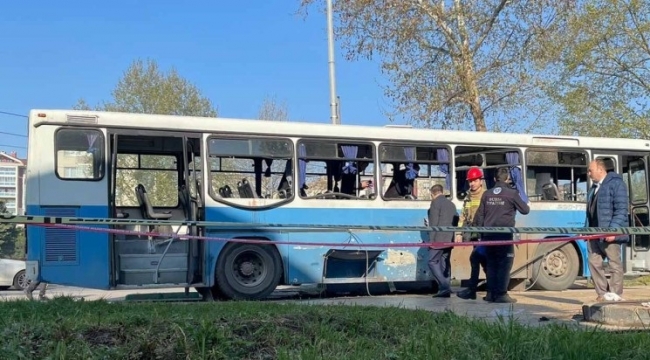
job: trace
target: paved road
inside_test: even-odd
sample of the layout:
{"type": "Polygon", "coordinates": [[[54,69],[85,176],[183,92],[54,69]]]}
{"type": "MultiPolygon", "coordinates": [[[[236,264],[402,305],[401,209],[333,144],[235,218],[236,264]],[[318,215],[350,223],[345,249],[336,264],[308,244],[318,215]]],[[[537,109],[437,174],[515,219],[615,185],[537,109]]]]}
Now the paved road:
{"type": "MultiPolygon", "coordinates": [[[[66,296],[70,296],[76,298],[83,298],[89,300],[97,300],[102,298],[113,301],[119,301],[123,300],[125,296],[129,294],[174,292],[183,291],[183,289],[162,289],[146,290],[124,291],[119,290],[113,291],[106,291],[82,288],[58,285],[49,285],[46,293],[47,297],[66,296]]],[[[25,299],[23,291],[10,289],[12,290],[0,291],[0,299],[10,300],[25,299]]],[[[38,296],[38,290],[35,290],[33,294],[35,298],[38,296]]]]}
{"type": "MultiPolygon", "coordinates": [[[[12,300],[15,299],[24,299],[25,297],[24,293],[19,290],[10,289],[5,291],[0,291],[0,299],[12,300]]],[[[68,294],[72,294],[84,290],[78,288],[72,287],[53,285],[48,286],[48,294],[50,293],[50,289],[53,292],[68,294]]],[[[34,291],[34,296],[38,296],[38,290],[34,291]]]]}

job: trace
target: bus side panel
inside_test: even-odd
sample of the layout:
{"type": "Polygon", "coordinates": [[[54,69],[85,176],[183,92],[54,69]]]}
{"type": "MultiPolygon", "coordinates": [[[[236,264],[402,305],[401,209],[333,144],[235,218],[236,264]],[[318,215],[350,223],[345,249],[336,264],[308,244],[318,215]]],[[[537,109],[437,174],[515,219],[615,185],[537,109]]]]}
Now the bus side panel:
{"type": "MultiPolygon", "coordinates": [[[[583,227],[585,218],[584,204],[570,204],[571,209],[567,210],[563,209],[534,209],[539,204],[533,204],[529,215],[517,215],[516,227],[583,227]]],[[[578,276],[590,276],[588,261],[587,243],[583,240],[575,241],[579,249],[578,256],[582,265],[581,267],[582,271],[578,276]]],[[[552,234],[548,235],[542,234],[524,234],[521,238],[538,239],[548,236],[559,236],[556,234],[552,234]]],[[[540,206],[549,207],[547,203],[540,206]]],[[[535,256],[534,251],[530,256],[535,256]]],[[[535,243],[531,246],[537,246],[535,243]]]]}
{"type": "MultiPolygon", "coordinates": [[[[235,234],[227,233],[206,227],[205,231],[205,235],[208,239],[204,241],[204,277],[206,286],[215,286],[215,280],[216,262],[222,249],[226,244],[225,239],[234,238],[235,234]]],[[[251,211],[235,209],[218,204],[212,199],[208,197],[206,200],[205,221],[228,222],[237,222],[252,223],[254,218],[251,211]]]]}
{"type": "MultiPolygon", "coordinates": [[[[427,232],[354,230],[350,232],[288,232],[287,240],[292,242],[331,243],[346,245],[345,250],[357,250],[361,253],[373,250],[380,250],[380,254],[373,258],[371,254],[352,261],[334,258],[329,250],[336,246],[297,245],[278,246],[285,268],[286,284],[300,284],[319,283],[325,278],[353,279],[363,276],[366,262],[373,267],[374,278],[394,282],[409,281],[429,281],[433,279],[428,266],[428,247],[395,247],[378,249],[355,247],[354,243],[373,244],[384,244],[415,243],[429,241],[427,232]]],[[[212,221],[239,222],[310,224],[393,226],[422,226],[427,213],[428,202],[414,204],[423,208],[404,208],[375,207],[357,208],[328,206],[310,207],[289,205],[265,211],[251,211],[222,207],[207,207],[206,217],[212,221]]],[[[529,215],[517,215],[517,227],[579,227],[583,225],[584,211],[578,210],[545,209],[532,209],[529,215]]],[[[469,278],[471,247],[455,248],[452,254],[452,277],[459,279],[469,278]]],[[[209,245],[207,277],[211,282],[214,277],[214,265],[225,240],[233,235],[211,232],[208,228],[208,236],[222,238],[212,240],[209,245]]],[[[520,246],[515,267],[523,266],[533,256],[536,245],[520,246]]],[[[585,242],[581,241],[577,243],[580,249],[579,256],[585,270],[588,274],[585,242]]],[[[524,234],[522,238],[540,239],[544,234],[524,234]]],[[[276,241],[283,241],[279,234],[266,235],[276,241]]],[[[527,277],[525,272],[518,272],[513,278],[527,277]]],[[[265,236],[261,232],[254,236],[265,236]]]]}
{"type": "MultiPolygon", "coordinates": [[[[427,264],[427,247],[421,247],[378,249],[354,246],[355,243],[371,244],[384,243],[417,243],[428,240],[428,234],[423,232],[354,230],[350,232],[315,232],[257,233],[248,235],[268,238],[277,243],[277,248],[284,264],[285,280],[287,284],[301,284],[320,283],[324,276],[328,278],[359,278],[364,272],[366,261],[375,270],[374,274],[386,281],[427,281],[432,279],[427,264]],[[337,258],[332,254],[328,254],[332,248],[342,249],[340,245],[346,246],[344,250],[359,251],[363,256],[353,261],[337,258]],[[283,245],[281,241],[341,244],[337,246],[303,245],[283,245]],[[380,255],[374,257],[370,252],[366,260],[366,251],[380,251],[380,255]]],[[[305,224],[360,225],[394,225],[421,226],[427,209],[331,208],[327,207],[309,208],[288,206],[262,211],[248,211],[226,207],[210,206],[205,210],[208,221],[305,224]]],[[[208,244],[207,260],[210,267],[205,275],[211,282],[214,277],[214,265],[226,240],[234,235],[215,232],[207,229],[208,236],[213,238],[208,244]]]]}
{"type": "MultiPolygon", "coordinates": [[[[101,171],[101,176],[91,179],[84,178],[86,162],[80,160],[90,147],[101,158],[105,169],[106,149],[105,130],[46,125],[31,129],[30,134],[30,150],[27,195],[27,214],[39,216],[109,218],[108,195],[108,176],[105,170],[101,171]],[[95,135],[91,147],[89,134],[95,135]],[[61,136],[57,137],[60,131],[64,131],[61,136]],[[74,154],[66,155],[66,151],[74,154]],[[82,174],[81,178],[74,177],[82,174]],[[71,169],[69,174],[66,169],[71,169]]],[[[28,232],[29,260],[39,262],[28,264],[28,270],[35,266],[38,270],[38,278],[48,283],[99,289],[108,289],[110,285],[109,276],[111,270],[108,233],[93,231],[82,231],[66,228],[30,226],[28,232]]],[[[94,228],[102,228],[98,225],[87,225],[94,228]]]]}
{"type": "MultiPolygon", "coordinates": [[[[40,265],[40,277],[42,281],[55,284],[102,289],[109,289],[109,272],[110,266],[108,254],[109,246],[108,234],[99,232],[80,231],[66,228],[28,226],[28,246],[29,260],[38,260],[40,265]]],[[[75,217],[106,218],[108,213],[108,208],[101,206],[84,206],[80,207],[54,206],[43,207],[30,205],[27,208],[28,214],[33,215],[60,217],[75,217]]],[[[90,225],[94,228],[108,228],[102,225],[90,225]]]]}

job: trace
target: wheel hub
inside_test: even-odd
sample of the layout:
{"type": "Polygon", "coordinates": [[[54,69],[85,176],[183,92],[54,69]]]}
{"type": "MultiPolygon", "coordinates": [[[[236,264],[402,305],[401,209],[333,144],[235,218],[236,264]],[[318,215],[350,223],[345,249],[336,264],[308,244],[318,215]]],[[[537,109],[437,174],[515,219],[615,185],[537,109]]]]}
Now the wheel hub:
{"type": "Polygon", "coordinates": [[[29,281],[27,278],[26,274],[22,274],[18,279],[18,285],[22,288],[24,289],[25,288],[29,285],[29,281]]]}
{"type": "Polygon", "coordinates": [[[566,256],[563,252],[559,251],[555,251],[547,256],[545,263],[545,268],[548,274],[554,276],[558,277],[564,275],[567,270],[568,260],[566,256]]]}
{"type": "Polygon", "coordinates": [[[249,261],[246,261],[241,263],[240,268],[239,270],[242,275],[247,276],[251,276],[254,272],[254,267],[253,263],[249,261]]]}
{"type": "Polygon", "coordinates": [[[266,267],[264,261],[258,253],[254,252],[247,252],[239,254],[235,259],[232,268],[233,270],[233,276],[240,285],[247,286],[252,286],[264,280],[266,273],[266,267]]]}

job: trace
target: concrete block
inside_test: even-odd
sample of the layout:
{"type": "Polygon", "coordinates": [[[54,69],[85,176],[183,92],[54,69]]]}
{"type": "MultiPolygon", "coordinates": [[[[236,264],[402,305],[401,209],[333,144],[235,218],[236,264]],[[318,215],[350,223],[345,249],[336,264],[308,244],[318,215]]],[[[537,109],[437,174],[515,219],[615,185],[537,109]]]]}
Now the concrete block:
{"type": "Polygon", "coordinates": [[[650,327],[650,307],[642,305],[644,303],[650,303],[650,300],[646,301],[631,301],[609,302],[603,302],[591,304],[585,304],[582,308],[584,321],[598,323],[605,325],[632,327],[650,327]]]}

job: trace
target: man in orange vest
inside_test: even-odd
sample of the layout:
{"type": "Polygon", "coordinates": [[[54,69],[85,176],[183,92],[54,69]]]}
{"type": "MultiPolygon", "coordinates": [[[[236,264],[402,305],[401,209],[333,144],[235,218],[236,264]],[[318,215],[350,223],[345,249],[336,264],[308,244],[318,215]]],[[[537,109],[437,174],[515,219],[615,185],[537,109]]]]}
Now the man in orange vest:
{"type": "MultiPolygon", "coordinates": [[[[469,190],[464,200],[458,226],[474,226],[473,222],[476,211],[479,207],[481,198],[486,189],[483,186],[484,173],[479,167],[473,166],[468,171],[466,179],[469,186],[469,190]]],[[[479,272],[481,266],[485,272],[486,264],[486,259],[485,248],[480,246],[475,246],[470,256],[471,273],[468,288],[457,293],[458,297],[464,299],[476,299],[476,290],[478,283],[479,272]]],[[[456,242],[469,241],[478,241],[479,233],[456,233],[456,242]]]]}

